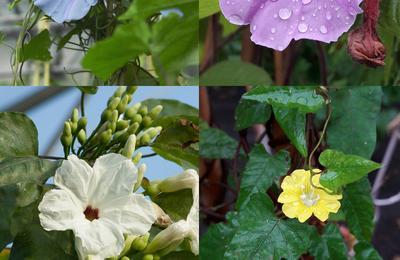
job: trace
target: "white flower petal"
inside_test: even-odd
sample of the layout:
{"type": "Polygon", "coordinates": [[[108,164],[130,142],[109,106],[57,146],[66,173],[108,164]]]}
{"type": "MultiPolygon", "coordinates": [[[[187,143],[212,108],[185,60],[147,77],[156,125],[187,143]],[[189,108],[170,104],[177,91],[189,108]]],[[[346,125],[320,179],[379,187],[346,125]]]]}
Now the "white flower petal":
{"type": "Polygon", "coordinates": [[[94,173],[90,185],[91,190],[89,194],[91,199],[90,203],[95,206],[104,200],[111,200],[121,196],[131,194],[134,186],[137,180],[137,168],[132,161],[121,155],[117,154],[108,154],[98,158],[95,163],[93,169],[94,173]]]}
{"type": "Polygon", "coordinates": [[[108,201],[102,203],[99,208],[99,214],[100,218],[106,218],[123,228],[123,232],[128,234],[137,235],[143,235],[149,231],[152,225],[156,221],[156,216],[154,210],[150,201],[146,200],[144,196],[139,194],[132,194],[124,196],[108,201]]]}
{"type": "Polygon", "coordinates": [[[193,195],[193,204],[191,209],[187,217],[187,221],[191,228],[191,231],[188,236],[189,236],[191,240],[190,243],[192,252],[196,255],[200,254],[199,253],[199,191],[198,174],[197,176],[197,182],[192,191],[193,195]]]}
{"type": "Polygon", "coordinates": [[[85,260],[87,256],[91,255],[95,259],[104,259],[109,257],[118,256],[122,250],[124,246],[124,239],[123,234],[121,229],[110,221],[106,219],[99,219],[91,222],[87,220],[83,223],[79,225],[75,226],[74,230],[75,238],[75,247],[80,258],[81,259],[85,260]]]}
{"type": "Polygon", "coordinates": [[[84,205],[88,200],[88,188],[89,182],[91,178],[93,170],[85,161],[80,159],[74,155],[68,156],[68,160],[64,160],[61,166],[57,170],[55,174],[54,181],[55,185],[59,187],[64,190],[68,190],[77,197],[84,205]]]}
{"type": "Polygon", "coordinates": [[[55,189],[50,191],[49,191],[44,195],[42,200],[38,207],[39,211],[41,212],[39,215],[40,222],[43,228],[48,231],[53,230],[63,231],[68,229],[72,229],[76,223],[85,221],[85,217],[83,211],[80,201],[72,194],[64,190],[59,190],[55,189]]]}

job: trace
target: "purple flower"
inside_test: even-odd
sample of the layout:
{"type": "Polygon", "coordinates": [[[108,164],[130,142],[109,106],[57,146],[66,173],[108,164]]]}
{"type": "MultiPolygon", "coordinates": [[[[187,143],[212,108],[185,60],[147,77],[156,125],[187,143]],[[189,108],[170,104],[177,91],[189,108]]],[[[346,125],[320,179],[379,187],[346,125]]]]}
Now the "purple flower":
{"type": "Polygon", "coordinates": [[[33,0],[34,4],[42,10],[45,14],[49,16],[58,23],[62,23],[66,21],[78,20],[84,17],[89,11],[91,7],[97,4],[97,0],[33,0]]]}
{"type": "Polygon", "coordinates": [[[257,44],[261,45],[282,51],[288,46],[291,40],[308,39],[316,40],[324,42],[329,42],[336,41],[343,33],[348,31],[354,22],[357,15],[363,11],[359,6],[362,0],[220,0],[220,6],[223,14],[231,23],[239,25],[245,25],[250,24],[250,28],[252,33],[251,40],[257,44]]]}

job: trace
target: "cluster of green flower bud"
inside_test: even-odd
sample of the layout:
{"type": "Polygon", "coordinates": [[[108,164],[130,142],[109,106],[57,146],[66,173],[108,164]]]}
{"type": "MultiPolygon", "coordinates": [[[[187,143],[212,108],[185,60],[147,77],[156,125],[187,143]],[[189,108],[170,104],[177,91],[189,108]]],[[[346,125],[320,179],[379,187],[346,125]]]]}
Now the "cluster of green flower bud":
{"type": "Polygon", "coordinates": [[[70,148],[72,147],[75,139],[77,138],[78,140],[81,144],[85,142],[86,140],[86,132],[87,118],[85,117],[79,117],[79,113],[77,108],[73,109],[72,114],[70,119],[64,123],[64,126],[62,134],[60,138],[62,144],[64,148],[64,153],[69,153],[70,148]]]}
{"type": "MultiPolygon", "coordinates": [[[[141,252],[145,250],[149,242],[149,240],[150,234],[148,233],[142,236],[129,235],[125,235],[125,238],[124,247],[121,253],[120,254],[119,259],[130,259],[130,258],[126,256],[131,253],[137,252],[141,252]]],[[[160,257],[156,255],[150,254],[145,254],[142,259],[154,259],[152,260],[160,259],[160,257]]]]}

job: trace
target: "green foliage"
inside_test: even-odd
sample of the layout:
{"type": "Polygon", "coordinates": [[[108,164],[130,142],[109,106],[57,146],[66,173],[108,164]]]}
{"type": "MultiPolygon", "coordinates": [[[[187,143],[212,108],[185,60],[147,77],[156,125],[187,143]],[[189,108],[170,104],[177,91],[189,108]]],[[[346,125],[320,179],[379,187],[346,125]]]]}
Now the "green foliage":
{"type": "Polygon", "coordinates": [[[199,164],[199,126],[192,122],[184,119],[175,118],[177,120],[172,121],[168,126],[164,127],[162,131],[155,141],[151,146],[154,152],[166,159],[174,162],[186,169],[189,168],[197,169],[199,164]]]}
{"type": "Polygon", "coordinates": [[[310,241],[308,238],[313,230],[311,226],[304,225],[295,220],[284,220],[276,218],[274,211],[274,207],[272,202],[265,193],[254,193],[251,197],[248,203],[243,206],[240,211],[237,219],[238,227],[234,234],[230,243],[228,246],[224,256],[228,259],[263,259],[276,258],[297,259],[310,245],[310,241]]]}
{"type": "Polygon", "coordinates": [[[250,127],[255,124],[262,124],[268,121],[271,115],[271,108],[268,104],[256,101],[250,100],[241,99],[236,109],[235,114],[235,126],[236,130],[241,130],[250,127]]]}
{"type": "Polygon", "coordinates": [[[49,50],[51,46],[51,42],[50,35],[48,30],[44,30],[37,35],[32,38],[29,42],[23,45],[19,62],[23,62],[29,60],[33,60],[48,61],[52,59],[52,57],[49,51],[49,50]]]}
{"type": "Polygon", "coordinates": [[[162,193],[153,198],[153,202],[157,204],[169,215],[174,222],[184,219],[186,219],[191,207],[193,203],[193,197],[191,189],[186,189],[175,192],[169,193],[162,193]],[[179,201],[179,203],[176,202],[179,201]]]}
{"type": "Polygon", "coordinates": [[[253,64],[244,62],[239,60],[228,60],[216,64],[210,68],[201,76],[200,80],[200,84],[206,86],[234,86],[270,84],[272,82],[270,77],[264,70],[257,66],[253,64]]]}
{"type": "Polygon", "coordinates": [[[198,109],[195,108],[187,104],[180,102],[176,100],[160,99],[149,99],[142,101],[141,104],[150,107],[154,107],[158,105],[162,105],[163,109],[159,115],[159,117],[168,116],[181,115],[198,117],[199,113],[198,109]]]}
{"type": "Polygon", "coordinates": [[[219,1],[217,0],[200,0],[199,3],[199,18],[201,19],[209,16],[220,11],[219,6],[219,1]]]}
{"type": "Polygon", "coordinates": [[[382,259],[379,255],[377,251],[373,248],[371,244],[366,242],[360,242],[356,244],[354,249],[355,249],[356,254],[355,259],[358,260],[380,260],[382,259]]]}
{"type": "Polygon", "coordinates": [[[278,87],[264,86],[260,86],[251,90],[244,95],[243,96],[244,99],[255,100],[260,102],[264,102],[268,103],[274,107],[281,108],[297,109],[301,112],[306,113],[314,113],[320,109],[324,105],[324,101],[323,97],[317,94],[315,88],[309,87],[278,87]]]}
{"type": "Polygon", "coordinates": [[[203,158],[217,159],[220,158],[230,159],[234,157],[237,146],[237,142],[232,138],[220,129],[214,128],[208,128],[200,131],[200,156],[203,158]]]}
{"type": "Polygon", "coordinates": [[[278,177],[285,175],[289,169],[290,159],[288,153],[284,151],[282,151],[273,156],[267,153],[263,145],[256,145],[249,154],[249,158],[242,176],[239,197],[236,206],[239,208],[244,207],[250,200],[252,195],[258,193],[265,193],[266,191],[278,177]]]}
{"type": "Polygon", "coordinates": [[[325,259],[330,260],[343,259],[347,259],[347,249],[341,234],[339,230],[335,224],[328,224],[324,229],[323,233],[324,234],[320,235],[315,232],[312,237],[312,241],[311,245],[310,252],[316,259],[325,259]]]}
{"type": "Polygon", "coordinates": [[[274,107],[273,109],[275,118],[291,142],[296,148],[303,157],[307,157],[307,149],[305,132],[306,130],[306,114],[301,112],[297,109],[289,109],[274,107]]]}
{"type": "Polygon", "coordinates": [[[327,167],[327,172],[321,175],[320,180],[321,184],[325,187],[331,190],[336,190],[341,187],[347,184],[352,183],[359,180],[366,175],[372,171],[380,168],[380,164],[374,162],[363,158],[363,157],[352,155],[348,155],[338,151],[334,150],[326,150],[319,156],[319,161],[326,169],[327,167]]]}
{"type": "Polygon", "coordinates": [[[0,133],[0,158],[10,156],[24,156],[37,155],[38,151],[37,130],[34,124],[28,117],[21,113],[7,112],[0,112],[0,126],[1,124],[0,133]]]}

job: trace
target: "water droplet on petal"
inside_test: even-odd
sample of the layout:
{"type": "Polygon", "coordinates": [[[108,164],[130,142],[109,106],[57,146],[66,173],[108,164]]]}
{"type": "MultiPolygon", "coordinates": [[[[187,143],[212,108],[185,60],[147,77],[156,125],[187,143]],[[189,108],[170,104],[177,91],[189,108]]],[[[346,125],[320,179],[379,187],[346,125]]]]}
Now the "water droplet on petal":
{"type": "Polygon", "coordinates": [[[324,34],[328,33],[327,32],[327,28],[323,25],[321,26],[320,27],[320,32],[324,34]]]}
{"type": "Polygon", "coordinates": [[[286,20],[290,18],[291,17],[292,11],[287,8],[281,8],[279,11],[279,17],[284,20],[286,20]]]}
{"type": "Polygon", "coordinates": [[[298,31],[302,33],[305,33],[308,29],[308,25],[304,23],[300,23],[298,26],[298,31]]]}

